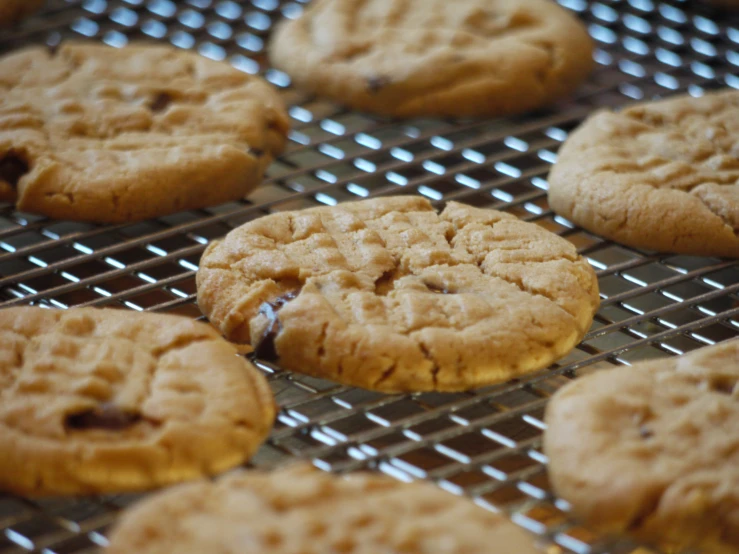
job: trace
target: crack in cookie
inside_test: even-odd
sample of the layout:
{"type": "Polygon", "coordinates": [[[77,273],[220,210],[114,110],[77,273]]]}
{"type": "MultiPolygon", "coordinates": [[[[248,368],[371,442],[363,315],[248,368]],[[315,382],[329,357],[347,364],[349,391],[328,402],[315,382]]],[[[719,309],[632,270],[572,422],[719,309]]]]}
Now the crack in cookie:
{"type": "Polygon", "coordinates": [[[249,222],[207,247],[197,274],[199,308],[230,341],[253,344],[258,355],[289,369],[362,387],[387,391],[464,390],[498,382],[541,368],[568,352],[587,331],[599,302],[596,274],[570,243],[534,224],[522,222],[511,215],[450,202],[440,214],[422,197],[392,197],[293,212],[280,212],[249,222]]]}

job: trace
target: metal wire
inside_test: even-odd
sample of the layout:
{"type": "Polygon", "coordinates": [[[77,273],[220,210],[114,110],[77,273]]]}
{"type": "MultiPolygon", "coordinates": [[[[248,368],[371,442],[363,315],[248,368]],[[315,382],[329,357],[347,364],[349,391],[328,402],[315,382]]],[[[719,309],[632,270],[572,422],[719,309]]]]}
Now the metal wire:
{"type": "MultiPolygon", "coordinates": [[[[194,271],[207,242],[254,218],[276,210],[295,209],[397,192],[422,194],[439,203],[454,198],[474,205],[498,208],[537,223],[571,240],[597,269],[603,301],[593,327],[579,346],[551,368],[524,379],[463,394],[381,395],[283,371],[262,362],[281,407],[276,429],[251,464],[269,468],[300,456],[327,470],[342,471],[372,467],[401,479],[430,479],[451,492],[470,495],[482,506],[509,513],[514,521],[540,536],[551,552],[598,553],[636,552],[637,545],[623,539],[606,539],[570,519],[567,503],[554,497],[547,482],[541,444],[543,410],[549,397],[564,384],[584,373],[641,359],[678,354],[739,335],[739,263],[717,259],[654,254],[614,245],[578,228],[548,210],[545,178],[561,141],[593,109],[686,91],[693,94],[726,86],[739,88],[739,18],[692,0],[559,1],[584,19],[597,45],[597,71],[572,99],[526,116],[492,120],[420,119],[400,123],[353,112],[290,89],[288,76],[266,66],[264,47],[272,25],[278,18],[298,16],[304,2],[207,0],[51,0],[44,11],[15,31],[0,31],[0,53],[29,44],[55,44],[64,39],[89,37],[119,47],[134,39],[161,40],[263,75],[284,91],[294,126],[286,153],[271,166],[266,182],[246,200],[134,224],[99,226],[81,223],[52,221],[6,208],[0,210],[0,303],[4,306],[29,303],[64,308],[75,306],[121,306],[201,317],[194,301],[194,271]]],[[[36,500],[0,494],[0,552],[82,553],[105,545],[105,529],[137,495],[36,500]]]]}

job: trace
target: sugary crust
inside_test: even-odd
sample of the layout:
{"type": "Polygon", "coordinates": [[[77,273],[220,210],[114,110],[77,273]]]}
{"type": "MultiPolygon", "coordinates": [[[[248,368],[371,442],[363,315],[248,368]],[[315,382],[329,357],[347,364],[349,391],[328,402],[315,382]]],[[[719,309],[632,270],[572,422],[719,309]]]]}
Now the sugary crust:
{"type": "Polygon", "coordinates": [[[545,451],[549,459],[549,475],[556,492],[571,503],[576,514],[594,526],[613,533],[630,532],[641,538],[660,544],[669,551],[682,552],[695,547],[708,554],[732,554],[739,551],[739,338],[678,357],[652,361],[595,373],[577,380],[557,393],[549,404],[546,413],[545,451]]]}
{"type": "Polygon", "coordinates": [[[739,257],[739,100],[738,91],[726,91],[697,98],[681,96],[658,102],[639,104],[619,112],[602,111],[592,116],[575,131],[560,149],[559,157],[549,176],[549,203],[555,211],[590,231],[630,246],[667,252],[734,257],[739,257]]]}
{"type": "Polygon", "coordinates": [[[469,500],[453,496],[428,483],[404,484],[376,474],[360,473],[339,477],[300,465],[268,473],[239,471],[214,483],[201,482],[178,487],[152,497],[124,513],[110,537],[109,554],[152,554],[222,552],[258,552],[262,554],[324,554],[328,553],[361,554],[395,553],[456,554],[542,554],[534,547],[532,538],[501,516],[477,507],[469,500]]]}
{"type": "Polygon", "coordinates": [[[166,46],[130,45],[120,50],[95,43],[64,43],[54,54],[38,46],[0,57],[0,166],[10,158],[20,174],[15,183],[0,171],[0,201],[16,202],[18,209],[63,219],[115,222],[137,220],[239,199],[259,183],[266,167],[284,147],[288,124],[287,114],[277,92],[260,78],[243,73],[226,64],[166,46]]]}
{"type": "Polygon", "coordinates": [[[113,310],[73,309],[64,311],[22,307],[0,310],[0,489],[26,495],[102,493],[147,489],[220,472],[246,461],[267,436],[275,415],[274,399],[264,377],[209,326],[183,317],[113,310]],[[106,406],[136,418],[132,424],[116,430],[70,426],[70,418],[106,406]]]}
{"type": "Polygon", "coordinates": [[[592,44],[585,27],[572,15],[549,0],[322,0],[317,0],[308,7],[300,18],[283,22],[277,27],[270,45],[270,58],[273,64],[287,72],[299,87],[328,97],[355,108],[400,117],[431,115],[463,116],[508,114],[533,109],[573,90],[590,72],[592,65],[592,44]]]}
{"type": "Polygon", "coordinates": [[[511,215],[450,202],[440,215],[423,197],[382,198],[300,211],[276,213],[247,223],[210,245],[203,256],[197,276],[199,307],[230,341],[256,343],[269,325],[263,306],[287,293],[300,292],[276,314],[281,329],[274,342],[281,367],[361,387],[385,391],[464,390],[502,381],[542,368],[571,350],[588,329],[599,302],[597,279],[590,265],[576,253],[574,245],[534,224],[522,222],[511,215]]]}

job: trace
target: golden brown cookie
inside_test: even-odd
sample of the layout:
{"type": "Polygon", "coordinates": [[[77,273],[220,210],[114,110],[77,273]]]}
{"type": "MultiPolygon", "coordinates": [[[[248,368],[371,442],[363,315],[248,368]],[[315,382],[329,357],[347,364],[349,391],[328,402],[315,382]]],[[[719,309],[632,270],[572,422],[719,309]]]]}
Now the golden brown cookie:
{"type": "Polygon", "coordinates": [[[501,516],[482,509],[467,499],[455,497],[428,483],[405,484],[377,474],[358,473],[340,477],[312,469],[307,464],[270,472],[240,471],[214,482],[200,482],[177,487],[148,499],[125,512],[110,536],[109,554],[229,553],[250,554],[365,554],[396,553],[452,554],[542,554],[534,547],[533,538],[501,516]]]}
{"type": "Polygon", "coordinates": [[[171,47],[147,45],[129,46],[119,49],[91,43],[65,43],[54,54],[39,46],[0,57],[0,201],[16,202],[18,209],[57,218],[103,222],[122,222],[159,216],[181,210],[199,208],[241,198],[259,183],[266,167],[285,145],[288,120],[277,91],[258,77],[245,74],[228,65],[171,47]]]}
{"type": "Polygon", "coordinates": [[[548,405],[546,416],[545,450],[550,462],[550,478],[557,493],[570,502],[576,515],[595,527],[611,533],[634,533],[637,537],[660,544],[670,552],[682,552],[695,547],[705,554],[734,554],[739,551],[739,338],[678,357],[657,360],[595,373],[577,380],[557,393],[548,405]]]}
{"type": "Polygon", "coordinates": [[[431,115],[460,116],[488,116],[514,113],[536,108],[574,90],[589,73],[592,66],[592,43],[584,26],[576,18],[550,0],[321,0],[316,0],[309,5],[301,17],[281,23],[276,29],[270,44],[270,59],[275,66],[287,72],[298,86],[358,109],[400,117],[431,115]]]}
{"type": "Polygon", "coordinates": [[[275,416],[274,402],[266,379],[209,326],[183,317],[126,311],[86,309],[54,310],[25,307],[0,310],[0,489],[26,495],[103,493],[147,489],[221,472],[246,461],[266,438],[275,416]]]}
{"type": "Polygon", "coordinates": [[[27,16],[37,11],[43,4],[43,0],[0,0],[0,28],[11,26],[17,23],[27,16]]]}
{"type": "Polygon", "coordinates": [[[549,175],[549,203],[556,212],[592,232],[633,247],[695,255],[739,257],[739,112],[739,91],[730,90],[697,98],[685,95],[657,102],[639,104],[618,112],[602,111],[589,118],[565,142],[549,175]]]}
{"type": "Polygon", "coordinates": [[[280,367],[356,386],[383,391],[459,391],[499,382],[545,367],[571,350],[588,330],[599,301],[597,279],[592,269],[569,242],[534,224],[520,221],[510,214],[450,202],[439,215],[425,198],[408,196],[381,198],[299,211],[276,213],[247,223],[210,245],[203,256],[197,276],[199,307],[230,341],[254,344],[258,358],[280,362],[280,367]]]}

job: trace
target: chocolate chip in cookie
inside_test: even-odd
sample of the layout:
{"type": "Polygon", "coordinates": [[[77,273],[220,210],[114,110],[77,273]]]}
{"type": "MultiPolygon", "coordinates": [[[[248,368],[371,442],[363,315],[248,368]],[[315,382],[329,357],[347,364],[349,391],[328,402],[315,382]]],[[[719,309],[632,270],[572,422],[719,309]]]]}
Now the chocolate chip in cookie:
{"type": "Polygon", "coordinates": [[[161,92],[155,96],[152,100],[149,105],[149,109],[155,112],[159,112],[163,111],[171,104],[174,99],[170,94],[165,92],[161,92]]]}
{"type": "Polygon", "coordinates": [[[275,338],[281,330],[281,325],[278,317],[278,313],[280,309],[291,300],[297,297],[300,292],[296,290],[287,293],[278,297],[272,301],[263,303],[259,310],[259,314],[266,316],[268,322],[261,336],[257,339],[254,348],[254,355],[258,358],[268,362],[276,362],[279,358],[274,343],[275,338]]]}
{"type": "Polygon", "coordinates": [[[19,181],[30,169],[29,165],[23,158],[13,151],[9,151],[0,158],[0,180],[6,183],[12,187],[17,188],[19,181]]]}
{"type": "Polygon", "coordinates": [[[111,431],[122,430],[128,428],[142,420],[141,413],[125,410],[112,403],[104,403],[94,408],[77,413],[69,414],[66,418],[65,425],[68,429],[81,430],[99,429],[111,431]]]}

